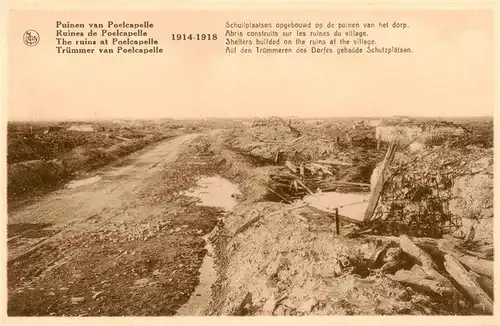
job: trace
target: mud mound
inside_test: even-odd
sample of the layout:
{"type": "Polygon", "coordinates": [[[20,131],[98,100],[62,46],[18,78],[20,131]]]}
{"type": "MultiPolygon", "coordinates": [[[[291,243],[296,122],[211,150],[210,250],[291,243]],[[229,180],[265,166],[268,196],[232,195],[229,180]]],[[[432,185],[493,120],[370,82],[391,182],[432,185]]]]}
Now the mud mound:
{"type": "Polygon", "coordinates": [[[239,154],[224,149],[218,156],[218,161],[221,168],[222,175],[239,183],[239,187],[244,195],[244,200],[248,202],[257,202],[265,199],[270,196],[267,186],[271,181],[270,176],[277,168],[273,167],[265,167],[257,168],[247,161],[239,154]]]}
{"type": "Polygon", "coordinates": [[[288,160],[294,163],[304,162],[321,159],[333,159],[349,161],[358,157],[357,152],[363,148],[372,150],[376,148],[375,133],[375,128],[352,129],[346,124],[325,124],[320,128],[304,124],[295,123],[290,126],[283,124],[270,124],[257,124],[250,128],[234,128],[227,137],[227,143],[230,148],[248,155],[267,164],[281,164],[288,160]]]}
{"type": "Polygon", "coordinates": [[[68,172],[73,173],[83,170],[89,170],[94,167],[111,162],[114,158],[107,154],[106,150],[103,148],[93,148],[86,146],[81,146],[74,149],[68,153],[64,155],[62,159],[64,163],[67,168],[68,172]]]}
{"type": "Polygon", "coordinates": [[[106,147],[115,144],[117,140],[108,139],[103,133],[93,133],[73,131],[67,131],[63,129],[50,130],[47,128],[42,128],[36,129],[32,132],[29,130],[12,129],[8,131],[8,151],[7,155],[9,164],[38,159],[48,160],[57,158],[77,147],[87,144],[92,144],[93,147],[106,147]]]}
{"type": "Polygon", "coordinates": [[[73,173],[76,171],[88,170],[105,165],[121,157],[143,148],[152,143],[165,138],[161,136],[152,136],[141,139],[136,139],[124,141],[107,148],[100,147],[96,148],[89,146],[80,146],[65,154],[62,159],[69,172],[73,173]]]}
{"type": "Polygon", "coordinates": [[[364,239],[349,239],[334,235],[330,226],[322,231],[310,231],[315,221],[307,216],[307,210],[274,203],[260,203],[250,206],[241,206],[225,219],[225,227],[229,238],[226,248],[225,281],[222,286],[223,297],[212,313],[218,315],[361,315],[388,314],[447,314],[451,310],[447,303],[434,300],[430,297],[413,291],[392,280],[383,274],[371,273],[368,268],[372,257],[380,247],[378,243],[364,239]]]}
{"type": "Polygon", "coordinates": [[[279,170],[279,167],[258,167],[246,156],[229,149],[224,142],[225,138],[218,135],[204,135],[197,138],[196,144],[190,144],[190,148],[196,148],[192,151],[199,156],[210,156],[213,161],[215,161],[218,168],[218,172],[224,177],[238,183],[243,196],[242,201],[249,203],[256,202],[267,199],[270,195],[267,187],[271,181],[270,177],[275,170],[279,170]]]}
{"type": "Polygon", "coordinates": [[[41,185],[47,184],[51,184],[67,176],[67,171],[62,163],[57,160],[46,161],[40,160],[34,160],[17,163],[15,163],[8,166],[8,195],[15,195],[28,192],[41,185]]]}
{"type": "Polygon", "coordinates": [[[34,190],[48,191],[65,179],[78,172],[91,170],[103,166],[112,162],[123,156],[127,155],[144,147],[167,137],[155,135],[138,139],[123,141],[107,148],[90,145],[77,146],[57,159],[49,160],[33,160],[10,164],[8,167],[8,194],[10,199],[19,198],[34,190]]]}

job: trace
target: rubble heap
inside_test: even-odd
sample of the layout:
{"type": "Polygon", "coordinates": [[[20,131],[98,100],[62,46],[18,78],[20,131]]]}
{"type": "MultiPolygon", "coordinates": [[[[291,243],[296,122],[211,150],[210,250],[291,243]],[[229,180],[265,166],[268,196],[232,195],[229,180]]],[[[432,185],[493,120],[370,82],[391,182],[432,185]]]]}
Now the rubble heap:
{"type": "MultiPolygon", "coordinates": [[[[371,238],[367,236],[351,238],[335,235],[334,226],[328,216],[299,203],[288,205],[273,203],[259,203],[249,206],[240,206],[231,214],[224,218],[224,228],[217,231],[220,250],[223,254],[218,256],[221,276],[216,287],[217,293],[212,304],[211,315],[388,315],[406,314],[427,315],[454,315],[492,312],[492,303],[487,294],[478,289],[477,283],[484,278],[478,276],[478,282],[463,276],[463,269],[457,259],[454,241],[443,241],[442,247],[454,254],[444,254],[445,265],[438,263],[419,247],[423,245],[429,245],[438,250],[438,241],[412,238],[405,236],[371,238]],[[467,291],[477,291],[473,300],[468,300],[460,286],[456,287],[446,273],[459,273],[453,277],[463,283],[464,277],[475,286],[467,291]]],[[[490,265],[485,265],[482,273],[491,274],[490,265]]]]}
{"type": "Polygon", "coordinates": [[[254,121],[252,127],[235,128],[228,133],[225,138],[228,149],[239,154],[248,159],[254,164],[263,167],[278,167],[269,171],[270,180],[268,189],[269,195],[267,199],[280,202],[289,203],[306,195],[320,191],[355,191],[364,190],[369,183],[369,177],[376,164],[384,155],[384,151],[377,150],[374,137],[375,129],[364,125],[354,129],[349,124],[340,122],[332,122],[326,123],[320,127],[307,125],[294,120],[286,120],[279,118],[254,121]]]}
{"type": "Polygon", "coordinates": [[[304,163],[315,160],[326,160],[333,159],[345,161],[351,161],[357,158],[362,160],[368,158],[360,156],[376,156],[375,129],[368,127],[354,130],[346,124],[338,123],[319,127],[307,125],[293,120],[286,121],[281,119],[277,119],[267,122],[262,120],[251,127],[234,128],[227,137],[227,143],[231,149],[235,150],[263,163],[281,165],[287,160],[295,164],[304,163]],[[373,151],[359,154],[362,148],[373,151]]]}

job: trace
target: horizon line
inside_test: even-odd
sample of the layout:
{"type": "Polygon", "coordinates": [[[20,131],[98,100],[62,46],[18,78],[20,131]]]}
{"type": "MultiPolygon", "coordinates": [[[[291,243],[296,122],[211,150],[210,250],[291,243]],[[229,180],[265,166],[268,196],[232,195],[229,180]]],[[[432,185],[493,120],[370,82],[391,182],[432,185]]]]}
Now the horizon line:
{"type": "Polygon", "coordinates": [[[117,120],[132,121],[144,121],[167,120],[231,120],[266,119],[279,117],[306,120],[313,120],[317,119],[321,120],[330,119],[396,119],[406,118],[413,119],[434,119],[438,120],[455,119],[485,119],[489,118],[493,119],[495,115],[446,116],[421,116],[403,115],[381,116],[304,116],[288,116],[272,115],[262,116],[221,117],[213,116],[215,117],[138,117],[134,118],[126,117],[89,118],[63,118],[41,119],[7,119],[7,122],[23,122],[27,123],[46,122],[86,122],[109,121],[117,120]]]}

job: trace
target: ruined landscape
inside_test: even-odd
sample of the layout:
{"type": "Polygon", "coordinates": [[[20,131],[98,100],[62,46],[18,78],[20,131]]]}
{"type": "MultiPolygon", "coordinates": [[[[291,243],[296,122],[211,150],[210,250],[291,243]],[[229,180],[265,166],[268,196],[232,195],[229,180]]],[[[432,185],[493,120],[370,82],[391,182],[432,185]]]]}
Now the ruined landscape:
{"type": "Polygon", "coordinates": [[[7,275],[9,316],[204,316],[313,315],[493,315],[493,119],[428,119],[405,117],[342,119],[306,119],[272,117],[234,120],[216,119],[186,120],[8,123],[8,252],[7,275]]]}

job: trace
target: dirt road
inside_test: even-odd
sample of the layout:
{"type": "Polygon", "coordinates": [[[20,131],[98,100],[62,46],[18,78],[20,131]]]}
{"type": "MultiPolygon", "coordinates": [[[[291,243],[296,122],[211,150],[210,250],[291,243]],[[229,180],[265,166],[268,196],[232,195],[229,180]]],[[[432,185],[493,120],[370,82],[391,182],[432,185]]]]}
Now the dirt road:
{"type": "Polygon", "coordinates": [[[36,203],[12,212],[8,219],[8,288],[9,292],[8,315],[172,315],[188,300],[197,283],[198,269],[205,254],[203,236],[215,226],[219,212],[215,209],[196,206],[194,200],[178,195],[179,191],[187,189],[199,174],[209,174],[211,163],[190,152],[187,146],[199,135],[192,134],[159,143],[132,155],[117,163],[70,184],[66,188],[48,195],[36,203]],[[197,160],[197,164],[189,164],[189,160],[197,160]]]}

